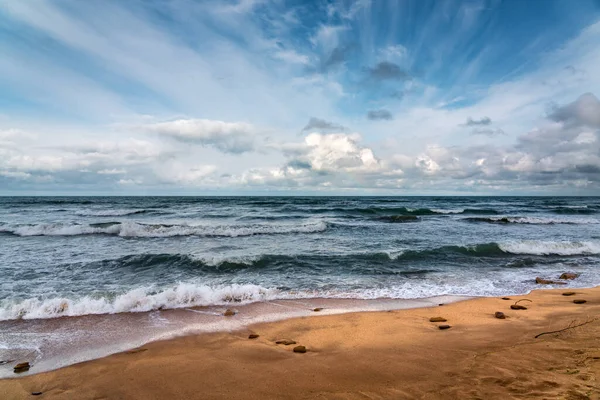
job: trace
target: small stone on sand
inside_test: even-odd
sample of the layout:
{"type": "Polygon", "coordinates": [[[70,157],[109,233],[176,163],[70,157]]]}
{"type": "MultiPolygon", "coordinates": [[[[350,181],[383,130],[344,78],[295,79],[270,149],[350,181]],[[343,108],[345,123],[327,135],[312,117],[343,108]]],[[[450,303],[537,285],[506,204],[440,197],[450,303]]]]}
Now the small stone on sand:
{"type": "Polygon", "coordinates": [[[36,396],[42,395],[42,392],[32,392],[31,395],[36,396]]]}
{"type": "Polygon", "coordinates": [[[505,300],[512,300],[508,297],[503,297],[500,299],[505,300]]]}
{"type": "Polygon", "coordinates": [[[451,326],[449,325],[440,325],[437,327],[441,330],[445,330],[451,328],[451,326]]]}
{"type": "Polygon", "coordinates": [[[319,307],[318,308],[314,308],[313,310],[314,312],[318,312],[324,309],[319,307]]]}
{"type": "Polygon", "coordinates": [[[565,282],[561,282],[549,280],[538,277],[537,277],[535,281],[538,284],[562,284],[562,285],[566,284],[565,282]]]}
{"type": "Polygon", "coordinates": [[[564,296],[572,296],[576,294],[576,292],[565,292],[561,294],[564,296]]]}
{"type": "Polygon", "coordinates": [[[25,363],[20,363],[14,366],[14,373],[20,373],[25,372],[29,370],[31,366],[30,366],[29,362],[23,362],[25,363]]]}
{"type": "Polygon", "coordinates": [[[255,339],[259,337],[261,335],[255,334],[249,334],[248,338],[251,339],[255,339]]]}
{"type": "Polygon", "coordinates": [[[573,303],[578,304],[583,304],[587,302],[587,300],[581,299],[577,299],[573,300],[573,303]]]}
{"type": "Polygon", "coordinates": [[[567,280],[571,280],[575,279],[580,275],[576,273],[564,273],[560,275],[559,279],[567,280]]]}
{"type": "Polygon", "coordinates": [[[432,317],[428,320],[431,322],[445,322],[448,320],[442,317],[432,317]]]}
{"type": "Polygon", "coordinates": [[[505,319],[506,317],[504,313],[499,311],[495,312],[495,318],[501,319],[505,319]]]}
{"type": "Polygon", "coordinates": [[[282,344],[287,346],[288,345],[296,344],[296,342],[292,340],[286,339],[281,339],[274,342],[277,344],[282,344]]]}
{"type": "Polygon", "coordinates": [[[299,346],[294,347],[293,352],[298,353],[306,353],[307,351],[306,347],[301,345],[299,346]]]}
{"type": "Polygon", "coordinates": [[[521,305],[515,304],[513,305],[511,305],[510,308],[514,310],[527,310],[527,307],[521,305]]]}
{"type": "Polygon", "coordinates": [[[226,316],[233,316],[237,313],[236,312],[230,309],[227,309],[224,313],[223,315],[226,316]]]}

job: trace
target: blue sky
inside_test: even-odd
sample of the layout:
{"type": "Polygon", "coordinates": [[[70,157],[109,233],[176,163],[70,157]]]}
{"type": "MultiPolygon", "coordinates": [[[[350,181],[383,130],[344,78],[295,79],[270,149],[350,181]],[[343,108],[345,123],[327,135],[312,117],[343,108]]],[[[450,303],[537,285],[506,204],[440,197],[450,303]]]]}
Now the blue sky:
{"type": "Polygon", "coordinates": [[[600,100],[600,0],[337,1],[236,0],[232,1],[24,1],[0,0],[0,194],[533,194],[600,194],[600,100]]]}

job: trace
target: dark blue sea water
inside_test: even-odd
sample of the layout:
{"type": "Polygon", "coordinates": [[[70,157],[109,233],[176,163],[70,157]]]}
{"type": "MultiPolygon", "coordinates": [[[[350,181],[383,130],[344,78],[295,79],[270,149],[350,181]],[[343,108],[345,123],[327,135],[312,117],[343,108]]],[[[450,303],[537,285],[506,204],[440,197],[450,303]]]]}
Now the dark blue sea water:
{"type": "Polygon", "coordinates": [[[534,277],[556,278],[563,272],[577,272],[581,276],[568,284],[571,288],[600,285],[600,198],[468,197],[44,197],[0,197],[0,320],[31,319],[158,310],[196,306],[237,304],[276,299],[321,298],[420,298],[438,295],[489,296],[524,293],[536,287],[534,277]]]}

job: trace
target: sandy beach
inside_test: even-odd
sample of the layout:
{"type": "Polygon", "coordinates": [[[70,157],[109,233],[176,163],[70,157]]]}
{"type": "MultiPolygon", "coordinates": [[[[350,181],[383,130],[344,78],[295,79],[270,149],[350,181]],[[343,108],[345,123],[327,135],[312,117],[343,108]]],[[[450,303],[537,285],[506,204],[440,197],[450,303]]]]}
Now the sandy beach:
{"type": "Polygon", "coordinates": [[[182,337],[149,344],[138,349],[44,373],[0,381],[0,399],[28,399],[35,392],[39,398],[54,399],[296,399],[411,399],[498,399],[521,398],[558,399],[600,399],[600,287],[591,289],[576,289],[574,295],[563,296],[572,289],[541,290],[506,300],[499,298],[481,298],[427,308],[382,312],[368,312],[337,315],[319,315],[251,326],[247,330],[182,337]],[[522,299],[532,300],[518,302],[527,310],[513,310],[510,306],[522,299]],[[307,353],[297,353],[292,350],[299,345],[306,347],[307,353]],[[281,338],[297,342],[290,345],[276,344],[281,338]],[[493,315],[499,310],[507,317],[499,320],[493,315]],[[442,317],[447,322],[430,322],[431,317],[442,317]],[[587,300],[585,304],[575,304],[573,300],[587,300]],[[450,329],[440,330],[439,325],[450,325],[450,329]],[[562,332],[536,335],[568,328],[562,332]],[[249,334],[258,334],[259,338],[249,339],[249,334]]]}

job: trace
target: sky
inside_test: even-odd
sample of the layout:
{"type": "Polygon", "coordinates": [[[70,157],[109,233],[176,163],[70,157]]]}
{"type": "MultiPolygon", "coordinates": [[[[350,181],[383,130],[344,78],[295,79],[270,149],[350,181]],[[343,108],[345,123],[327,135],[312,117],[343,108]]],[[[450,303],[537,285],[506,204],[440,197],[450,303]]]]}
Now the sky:
{"type": "Polygon", "coordinates": [[[216,0],[94,0],[30,1],[0,0],[0,195],[490,195],[600,195],[600,0],[358,0],[354,1],[216,0]]]}

